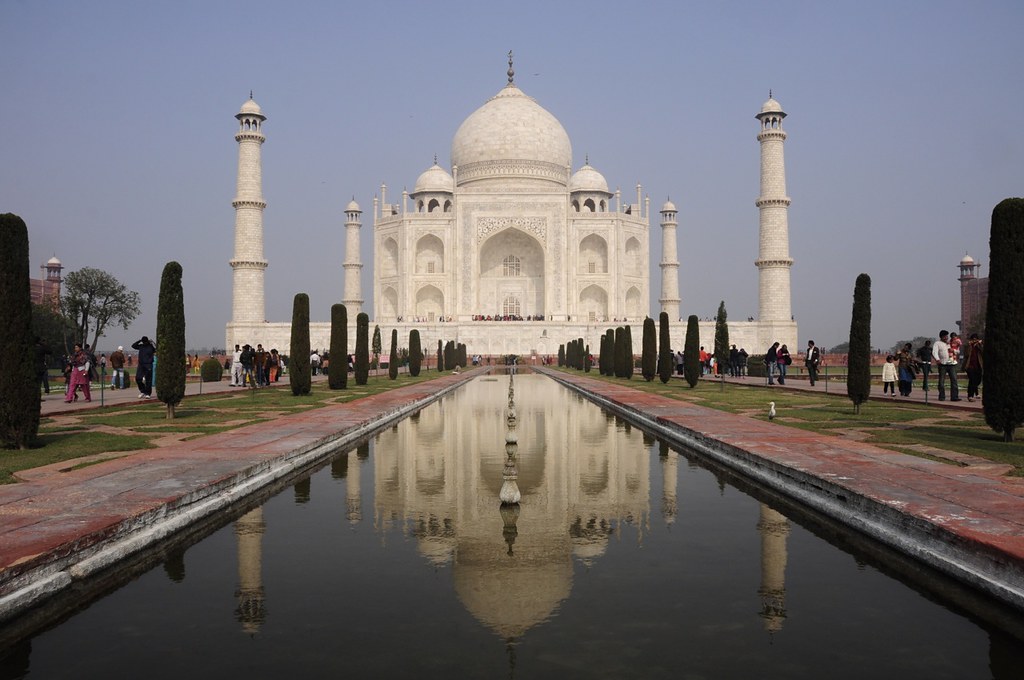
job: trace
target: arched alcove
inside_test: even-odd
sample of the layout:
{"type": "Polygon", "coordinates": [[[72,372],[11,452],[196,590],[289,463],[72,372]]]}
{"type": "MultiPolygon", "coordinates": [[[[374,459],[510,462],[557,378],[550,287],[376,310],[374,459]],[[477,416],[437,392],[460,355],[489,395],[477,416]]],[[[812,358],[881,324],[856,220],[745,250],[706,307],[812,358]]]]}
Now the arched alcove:
{"type": "Polygon", "coordinates": [[[427,234],[419,239],[416,244],[415,269],[416,274],[425,274],[444,273],[444,245],[440,238],[432,234],[427,234]]]}
{"type": "Polygon", "coordinates": [[[396,318],[398,313],[398,295],[394,288],[387,287],[382,291],[381,312],[382,318],[392,319],[396,318]]]}
{"type": "Polygon", "coordinates": [[[381,276],[396,276],[399,272],[398,261],[399,263],[399,256],[398,243],[391,237],[385,239],[382,245],[381,268],[381,276]]]}
{"type": "Polygon", "coordinates": [[[606,240],[596,234],[590,234],[581,241],[579,247],[579,274],[604,274],[608,272],[608,248],[606,240]]]}
{"type": "Polygon", "coordinates": [[[605,289],[597,285],[590,285],[583,289],[580,294],[579,301],[579,309],[584,318],[591,322],[601,322],[608,318],[608,295],[605,289]]]}
{"type": "Polygon", "coordinates": [[[441,290],[432,285],[426,285],[419,289],[416,294],[415,311],[416,316],[432,321],[436,320],[440,316],[444,314],[444,296],[441,290]]]}
{"type": "Polygon", "coordinates": [[[627,315],[630,320],[641,320],[645,315],[641,303],[641,295],[639,289],[635,286],[629,288],[626,294],[625,302],[627,315]]]}
{"type": "Polygon", "coordinates": [[[626,240],[625,253],[625,274],[632,276],[640,276],[642,267],[641,249],[639,240],[633,236],[626,240]]]}
{"type": "Polygon", "coordinates": [[[502,315],[504,302],[510,295],[520,300],[520,314],[524,316],[544,314],[545,270],[545,257],[543,247],[535,238],[515,228],[509,228],[492,235],[481,245],[479,259],[480,280],[478,299],[474,313],[502,315]]]}

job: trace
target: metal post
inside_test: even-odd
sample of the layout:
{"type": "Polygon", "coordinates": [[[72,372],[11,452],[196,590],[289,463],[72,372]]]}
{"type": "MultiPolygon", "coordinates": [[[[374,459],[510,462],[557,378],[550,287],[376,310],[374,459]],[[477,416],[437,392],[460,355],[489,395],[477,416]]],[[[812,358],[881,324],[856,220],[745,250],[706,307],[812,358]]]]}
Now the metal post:
{"type": "Polygon", "coordinates": [[[106,367],[104,363],[101,367],[100,378],[101,376],[100,389],[100,406],[102,407],[104,404],[104,394],[106,371],[106,367]]]}

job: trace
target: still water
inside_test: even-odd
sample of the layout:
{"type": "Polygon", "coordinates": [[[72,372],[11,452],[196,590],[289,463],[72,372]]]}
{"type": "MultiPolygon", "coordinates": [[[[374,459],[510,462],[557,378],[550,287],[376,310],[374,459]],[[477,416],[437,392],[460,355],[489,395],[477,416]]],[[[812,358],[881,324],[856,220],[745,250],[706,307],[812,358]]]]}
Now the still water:
{"type": "Polygon", "coordinates": [[[692,455],[675,451],[539,375],[515,376],[515,444],[506,448],[509,378],[482,377],[250,508],[241,509],[200,541],[167,550],[162,562],[52,627],[5,650],[0,677],[61,678],[696,678],[1024,678],[1024,645],[1016,638],[890,576],[884,564],[822,530],[798,511],[777,504],[692,455]],[[500,509],[503,474],[522,494],[518,508],[500,509]]]}

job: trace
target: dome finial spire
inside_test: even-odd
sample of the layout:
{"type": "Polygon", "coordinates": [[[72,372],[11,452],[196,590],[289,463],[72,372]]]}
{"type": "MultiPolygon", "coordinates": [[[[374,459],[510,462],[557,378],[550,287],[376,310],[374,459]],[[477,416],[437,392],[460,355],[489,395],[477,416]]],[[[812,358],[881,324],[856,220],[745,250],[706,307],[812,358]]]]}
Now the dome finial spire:
{"type": "Polygon", "coordinates": [[[772,99],[773,97],[772,90],[770,87],[769,94],[769,99],[772,99]]]}
{"type": "Polygon", "coordinates": [[[250,90],[250,100],[253,100],[253,90],[250,90]]]}
{"type": "Polygon", "coordinates": [[[586,154],[585,155],[585,165],[589,165],[589,153],[588,153],[586,154]]]}
{"type": "Polygon", "coordinates": [[[435,152],[434,157],[434,165],[437,165],[437,155],[435,152]]]}
{"type": "Polygon", "coordinates": [[[512,85],[514,80],[513,57],[513,53],[511,49],[508,53],[508,60],[509,68],[507,72],[508,80],[508,84],[512,85]]]}

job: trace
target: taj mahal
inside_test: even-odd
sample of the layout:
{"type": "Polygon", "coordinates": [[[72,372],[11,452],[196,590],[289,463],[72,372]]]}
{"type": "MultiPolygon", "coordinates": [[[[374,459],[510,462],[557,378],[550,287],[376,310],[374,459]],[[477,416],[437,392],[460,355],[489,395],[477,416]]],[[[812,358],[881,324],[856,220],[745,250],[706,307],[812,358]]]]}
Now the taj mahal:
{"type": "MultiPolygon", "coordinates": [[[[354,346],[356,314],[366,312],[387,338],[395,328],[404,347],[412,329],[418,329],[427,353],[441,340],[463,343],[471,354],[540,356],[556,354],[560,344],[582,337],[596,354],[601,334],[613,326],[629,325],[637,348],[644,320],[650,312],[650,200],[638,183],[634,200],[610,189],[605,177],[586,160],[574,173],[571,139],[557,118],[516,86],[510,53],[506,85],[462,122],[451,141],[450,170],[435,162],[419,175],[411,192],[403,191],[398,202],[389,202],[386,184],[381,186],[372,206],[373,309],[366,307],[361,285],[362,210],[354,198],[345,208],[344,289],[338,297],[348,310],[350,344],[354,346]]],[[[730,342],[759,354],[775,340],[797,348],[797,327],[791,309],[788,215],[783,148],[785,111],[771,96],[758,113],[761,169],[757,266],[759,273],[759,316],[753,321],[729,321],[730,342]]],[[[264,313],[263,211],[261,152],[266,117],[251,96],[237,113],[239,157],[235,211],[232,316],[226,327],[226,347],[247,343],[282,348],[290,345],[290,322],[268,322],[264,313]]],[[[669,200],[660,209],[662,249],[659,311],[669,315],[673,348],[682,349],[685,332],[680,296],[676,206],[669,200]]],[[[327,348],[330,342],[330,323],[310,323],[311,347],[327,348]]],[[[700,323],[701,344],[713,347],[714,321],[700,323]]]]}

